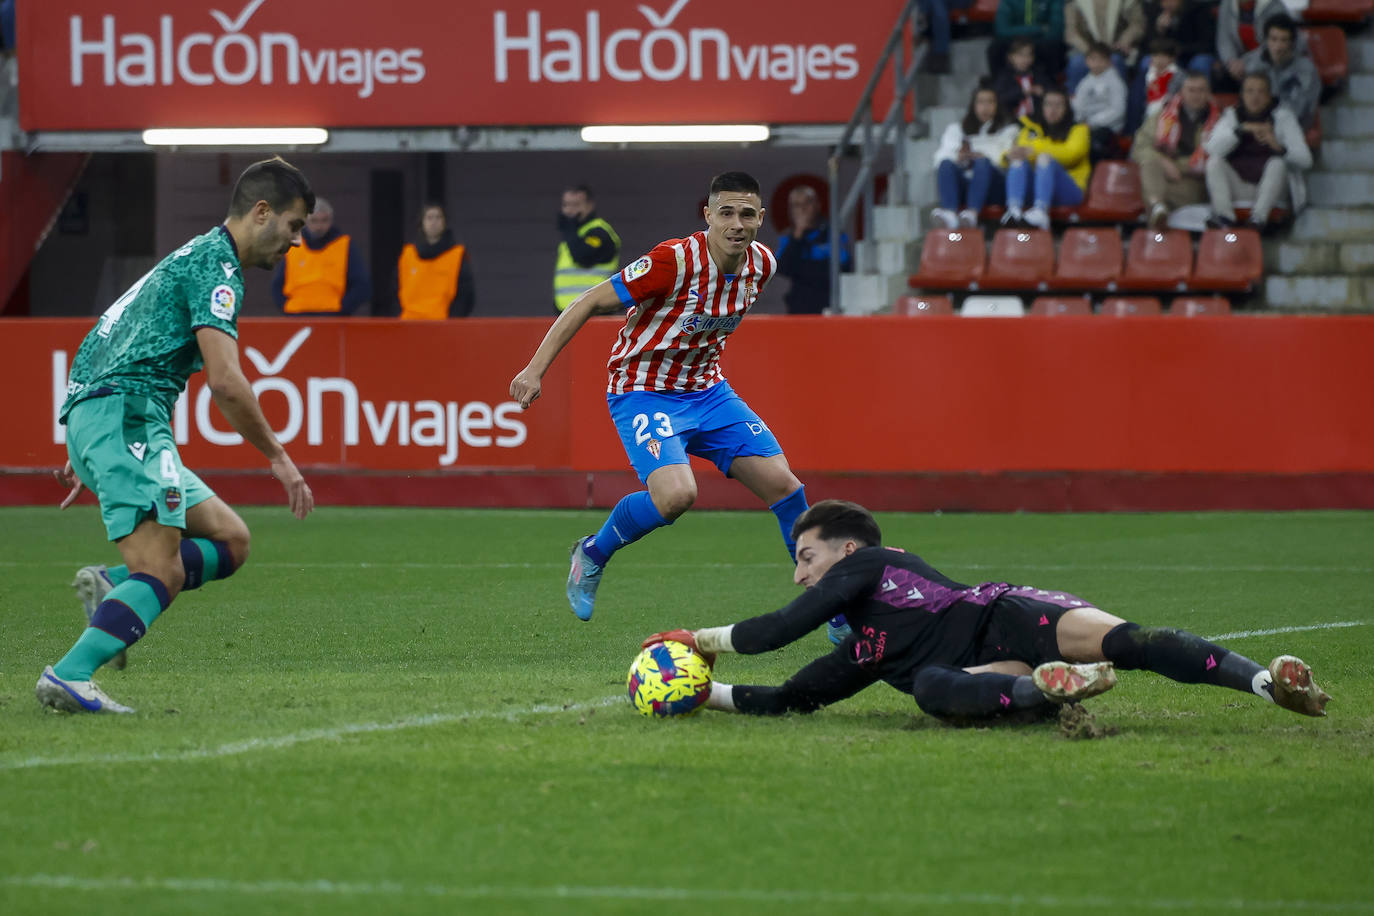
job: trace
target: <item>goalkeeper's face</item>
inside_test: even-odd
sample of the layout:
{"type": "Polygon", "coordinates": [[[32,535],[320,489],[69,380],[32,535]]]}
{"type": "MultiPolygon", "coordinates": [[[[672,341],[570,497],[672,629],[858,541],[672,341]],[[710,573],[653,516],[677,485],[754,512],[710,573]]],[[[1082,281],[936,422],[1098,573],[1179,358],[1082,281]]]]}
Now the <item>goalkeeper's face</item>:
{"type": "Polygon", "coordinates": [[[797,563],[793,582],[806,588],[813,587],[835,563],[853,553],[860,545],[852,539],[838,538],[827,540],[821,539],[819,526],[802,532],[797,538],[796,549],[797,563]]]}

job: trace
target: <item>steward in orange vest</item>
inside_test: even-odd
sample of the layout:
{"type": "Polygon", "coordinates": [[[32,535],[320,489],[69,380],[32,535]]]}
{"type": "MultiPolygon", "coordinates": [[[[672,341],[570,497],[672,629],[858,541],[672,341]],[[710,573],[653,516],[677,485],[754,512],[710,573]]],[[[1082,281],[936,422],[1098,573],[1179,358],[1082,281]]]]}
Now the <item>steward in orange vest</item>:
{"type": "Polygon", "coordinates": [[[286,315],[351,315],[371,299],[371,279],[361,253],[349,235],[343,234],[333,223],[333,213],[327,202],[317,199],[317,204],[301,234],[301,245],[290,250],[274,270],[273,295],[279,309],[286,315]]]}
{"type": "Polygon", "coordinates": [[[436,204],[429,204],[423,210],[420,232],[414,241],[405,245],[399,257],[392,292],[394,314],[405,320],[433,320],[468,316],[475,306],[475,287],[473,271],[465,246],[455,242],[442,207],[436,204]]]}

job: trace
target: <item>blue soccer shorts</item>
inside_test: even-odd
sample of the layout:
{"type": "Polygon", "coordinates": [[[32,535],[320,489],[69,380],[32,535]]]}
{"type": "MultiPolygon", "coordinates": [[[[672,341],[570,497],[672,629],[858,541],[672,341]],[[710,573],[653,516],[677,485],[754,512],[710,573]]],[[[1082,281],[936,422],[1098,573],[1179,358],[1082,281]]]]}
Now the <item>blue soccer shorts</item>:
{"type": "Polygon", "coordinates": [[[631,464],[642,483],[654,471],[664,466],[689,463],[688,454],[709,460],[727,476],[736,457],[770,457],[782,454],[782,447],[766,425],[733,390],[726,381],[696,392],[631,392],[607,395],[611,417],[631,464]]]}

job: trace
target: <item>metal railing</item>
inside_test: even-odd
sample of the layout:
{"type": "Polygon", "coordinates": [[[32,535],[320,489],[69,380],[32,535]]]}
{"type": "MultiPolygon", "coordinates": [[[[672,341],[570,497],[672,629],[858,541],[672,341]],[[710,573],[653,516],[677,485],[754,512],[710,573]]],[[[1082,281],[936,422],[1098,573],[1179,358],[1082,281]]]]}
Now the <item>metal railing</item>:
{"type": "Polygon", "coordinates": [[[831,308],[839,313],[845,311],[840,295],[840,247],[841,227],[847,225],[861,203],[865,227],[872,232],[874,203],[873,180],[876,166],[885,146],[891,145],[893,158],[892,181],[888,187],[889,203],[907,204],[906,166],[903,140],[907,106],[909,99],[915,114],[914,89],[918,72],[926,53],[927,45],[908,41],[908,31],[914,40],[919,32],[919,0],[907,0],[855,108],[828,161],[829,199],[831,203],[829,234],[831,308]],[[893,97],[881,122],[874,123],[874,94],[890,62],[894,83],[893,97]],[[859,166],[851,187],[840,201],[840,159],[859,156],[859,166]],[[913,47],[910,62],[905,64],[906,47],[913,47]]]}

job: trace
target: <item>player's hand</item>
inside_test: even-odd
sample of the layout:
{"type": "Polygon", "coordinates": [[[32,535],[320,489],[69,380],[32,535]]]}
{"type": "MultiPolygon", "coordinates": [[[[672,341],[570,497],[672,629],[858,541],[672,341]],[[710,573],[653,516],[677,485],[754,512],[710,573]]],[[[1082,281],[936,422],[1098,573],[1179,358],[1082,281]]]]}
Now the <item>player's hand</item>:
{"type": "Polygon", "coordinates": [[[522,410],[529,408],[533,402],[539,398],[541,393],[541,379],[527,367],[514,377],[510,385],[510,396],[519,403],[522,410]]]}
{"type": "Polygon", "coordinates": [[[709,653],[702,651],[697,645],[693,631],[682,629],[675,629],[654,634],[643,641],[640,647],[645,649],[655,644],[670,641],[678,642],[687,646],[707,661],[708,665],[714,667],[717,657],[716,653],[709,653]]]}
{"type": "Polygon", "coordinates": [[[282,484],[287,491],[289,509],[297,519],[304,519],[314,508],[313,492],[300,472],[289,457],[284,453],[279,457],[271,461],[271,472],[282,484]]]}
{"type": "Polygon", "coordinates": [[[64,510],[73,504],[84,488],[84,485],[75,472],[69,459],[61,469],[53,470],[54,478],[63,486],[69,488],[69,492],[59,505],[59,510],[64,510]]]}

